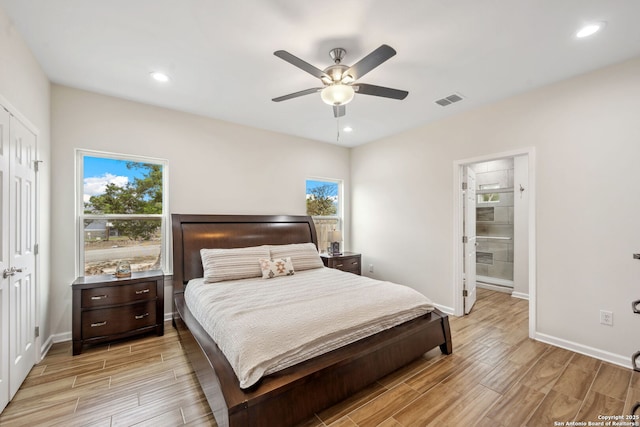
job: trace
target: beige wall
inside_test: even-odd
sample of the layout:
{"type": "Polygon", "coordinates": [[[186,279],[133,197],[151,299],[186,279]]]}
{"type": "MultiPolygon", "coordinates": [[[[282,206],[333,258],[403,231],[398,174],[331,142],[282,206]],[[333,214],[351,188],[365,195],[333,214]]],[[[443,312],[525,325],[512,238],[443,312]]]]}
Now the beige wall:
{"type": "Polygon", "coordinates": [[[363,251],[363,264],[375,263],[375,276],[411,285],[444,306],[453,307],[453,161],[529,147],[536,149],[537,299],[537,337],[630,366],[630,355],[640,348],[638,329],[640,319],[630,309],[631,300],[640,298],[640,262],[632,260],[632,253],[640,251],[640,198],[637,188],[640,148],[640,59],[634,59],[372,143],[352,150],[352,190],[353,250],[363,251]],[[614,327],[599,325],[599,309],[614,311],[614,327]]]}
{"type": "MultiPolygon", "coordinates": [[[[346,148],[233,124],[221,121],[123,100],[62,86],[54,85],[52,89],[52,139],[55,149],[51,158],[57,168],[52,179],[53,187],[59,190],[52,202],[52,242],[54,257],[52,273],[52,323],[55,333],[64,338],[71,329],[71,291],[69,285],[75,278],[76,243],[74,191],[74,149],[79,148],[168,159],[169,165],[169,200],[171,213],[290,214],[306,214],[305,178],[315,176],[344,180],[346,232],[348,236],[349,212],[349,152],[346,148]]],[[[170,310],[170,289],[166,289],[166,311],[170,310]]]]}
{"type": "Polygon", "coordinates": [[[15,30],[4,10],[0,7],[0,95],[10,106],[13,113],[27,120],[37,130],[38,158],[43,161],[38,176],[38,238],[40,246],[40,254],[36,259],[38,270],[38,317],[37,321],[41,330],[41,343],[45,343],[46,339],[50,334],[49,319],[50,277],[50,176],[52,168],[50,156],[50,85],[46,76],[21,37],[15,30]]]}
{"type": "Polygon", "coordinates": [[[0,8],[0,95],[39,129],[39,157],[44,160],[39,189],[40,277],[40,324],[43,337],[70,333],[71,295],[69,284],[75,278],[74,147],[167,158],[170,166],[170,203],[172,212],[263,213],[304,213],[304,180],[308,175],[344,179],[345,188],[347,224],[352,211],[352,249],[363,252],[364,264],[374,263],[374,276],[411,285],[444,306],[453,307],[452,253],[453,222],[452,166],[454,161],[527,147],[536,147],[537,227],[537,336],[619,362],[640,348],[637,332],[638,320],[630,311],[630,301],[639,297],[640,262],[632,260],[631,253],[640,252],[640,198],[636,189],[640,141],[640,59],[632,60],[350,150],[58,86],[50,93],[49,81],[0,8]],[[614,327],[601,326],[598,322],[600,308],[614,311],[614,327]]]}

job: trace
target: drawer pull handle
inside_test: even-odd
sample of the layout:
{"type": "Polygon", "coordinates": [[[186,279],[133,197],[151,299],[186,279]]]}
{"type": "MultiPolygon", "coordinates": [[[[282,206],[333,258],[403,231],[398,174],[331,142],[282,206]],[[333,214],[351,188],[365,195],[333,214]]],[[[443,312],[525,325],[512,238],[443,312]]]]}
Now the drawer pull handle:
{"type": "Polygon", "coordinates": [[[101,322],[91,323],[90,327],[96,327],[105,326],[107,323],[107,321],[103,321],[101,322]]]}
{"type": "Polygon", "coordinates": [[[143,290],[139,290],[135,291],[135,294],[138,295],[148,293],[151,291],[149,289],[145,289],[143,290]]]}
{"type": "Polygon", "coordinates": [[[343,264],[336,264],[336,267],[343,267],[343,264]]]}
{"type": "Polygon", "coordinates": [[[93,296],[92,295],[91,300],[98,300],[105,299],[109,296],[107,295],[99,295],[95,296],[93,296]]]}
{"type": "Polygon", "coordinates": [[[146,313],[145,313],[141,315],[136,315],[135,318],[137,320],[143,319],[144,318],[150,315],[149,314],[148,312],[146,313]]]}
{"type": "Polygon", "coordinates": [[[632,304],[633,312],[637,314],[640,314],[640,310],[639,305],[640,307],[640,300],[635,300],[637,301],[633,301],[632,304]]]}

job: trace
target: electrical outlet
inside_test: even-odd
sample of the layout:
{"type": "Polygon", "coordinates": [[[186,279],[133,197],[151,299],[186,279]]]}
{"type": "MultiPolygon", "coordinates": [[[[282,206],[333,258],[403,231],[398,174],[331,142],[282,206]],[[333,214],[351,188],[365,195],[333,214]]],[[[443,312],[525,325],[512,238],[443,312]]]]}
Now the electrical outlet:
{"type": "Polygon", "coordinates": [[[374,273],[374,266],[373,264],[369,264],[369,271],[370,273],[374,273]]]}
{"type": "Polygon", "coordinates": [[[600,323],[604,325],[613,326],[613,312],[605,310],[600,310],[600,323]]]}

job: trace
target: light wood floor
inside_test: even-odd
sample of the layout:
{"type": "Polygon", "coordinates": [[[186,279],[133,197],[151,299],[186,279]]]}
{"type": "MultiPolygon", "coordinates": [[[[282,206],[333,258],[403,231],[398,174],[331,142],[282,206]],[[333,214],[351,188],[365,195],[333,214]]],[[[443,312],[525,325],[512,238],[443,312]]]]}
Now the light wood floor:
{"type": "MultiPolygon", "coordinates": [[[[391,427],[428,425],[445,426],[554,426],[554,422],[583,421],[598,421],[598,415],[628,415],[633,404],[640,399],[640,373],[527,339],[527,302],[496,292],[480,290],[478,302],[471,314],[461,318],[450,317],[455,354],[443,357],[437,348],[410,365],[374,384],[360,393],[314,416],[303,426],[378,426],[391,427]]],[[[163,337],[153,336],[112,345],[90,348],[78,356],[72,357],[70,343],[55,344],[42,363],[35,366],[14,399],[0,416],[1,426],[127,426],[131,425],[172,426],[184,425],[201,426],[215,425],[207,404],[181,348],[175,329],[168,323],[163,337]]]]}

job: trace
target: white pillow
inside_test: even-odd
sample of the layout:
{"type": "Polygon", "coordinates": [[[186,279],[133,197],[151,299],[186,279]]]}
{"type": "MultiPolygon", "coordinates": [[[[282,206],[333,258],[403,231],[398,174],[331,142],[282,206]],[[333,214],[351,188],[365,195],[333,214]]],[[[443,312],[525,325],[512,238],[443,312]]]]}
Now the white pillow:
{"type": "Polygon", "coordinates": [[[295,273],[293,265],[290,257],[282,259],[259,259],[263,279],[268,279],[280,276],[289,276],[295,273]]]}
{"type": "Polygon", "coordinates": [[[225,280],[232,280],[255,277],[259,277],[263,274],[260,268],[259,259],[264,258],[270,258],[269,249],[266,245],[261,246],[229,249],[200,249],[204,273],[204,279],[205,283],[213,283],[225,280]]]}
{"type": "Polygon", "coordinates": [[[324,265],[316,247],[313,243],[302,243],[300,244],[274,245],[269,245],[270,255],[271,259],[290,257],[293,265],[295,266],[296,271],[300,271],[305,270],[324,267],[324,265]]]}

